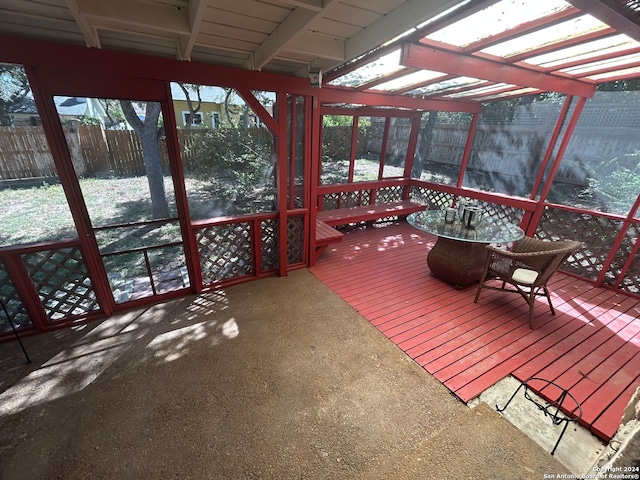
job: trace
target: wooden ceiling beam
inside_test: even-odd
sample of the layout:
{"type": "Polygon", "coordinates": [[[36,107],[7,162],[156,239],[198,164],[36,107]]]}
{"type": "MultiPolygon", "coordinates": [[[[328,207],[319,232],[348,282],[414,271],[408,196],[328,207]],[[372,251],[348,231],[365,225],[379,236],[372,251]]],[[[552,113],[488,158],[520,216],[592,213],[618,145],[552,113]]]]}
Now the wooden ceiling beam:
{"type": "Polygon", "coordinates": [[[140,28],[144,31],[151,31],[168,32],[181,35],[190,35],[190,28],[187,10],[182,11],[174,6],[163,4],[152,4],[126,0],[75,0],[82,15],[96,28],[119,29],[125,31],[140,28]]]}
{"type": "Polygon", "coordinates": [[[205,14],[207,8],[208,0],[190,0],[188,7],[188,13],[190,30],[190,34],[187,36],[182,36],[180,42],[180,47],[179,51],[181,60],[191,60],[191,53],[202,24],[205,14]]]}
{"type": "Polygon", "coordinates": [[[80,11],[78,4],[76,0],[65,0],[66,5],[83,35],[87,47],[94,48],[100,48],[101,46],[99,37],[97,31],[88,21],[80,11]]]}
{"type": "Polygon", "coordinates": [[[451,52],[421,45],[405,43],[402,48],[401,65],[437,71],[526,87],[538,88],[543,91],[550,91],[589,98],[595,93],[595,86],[584,82],[555,76],[519,66],[509,65],[483,58],[451,52]]]}
{"type": "Polygon", "coordinates": [[[313,21],[328,10],[332,5],[336,6],[339,2],[336,0],[324,0],[322,11],[316,11],[310,10],[300,7],[296,7],[286,18],[268,37],[253,53],[250,58],[242,67],[255,70],[260,70],[281,51],[287,49],[307,28],[313,21]]]}

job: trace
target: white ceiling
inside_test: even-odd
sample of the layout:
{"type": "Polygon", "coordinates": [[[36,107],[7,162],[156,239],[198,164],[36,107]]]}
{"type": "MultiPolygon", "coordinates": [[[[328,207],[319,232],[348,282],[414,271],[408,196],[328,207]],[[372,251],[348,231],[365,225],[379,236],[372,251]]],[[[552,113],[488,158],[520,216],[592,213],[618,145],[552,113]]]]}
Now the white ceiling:
{"type": "Polygon", "coordinates": [[[305,76],[310,65],[327,71],[370,50],[456,4],[458,0],[171,0],[0,0],[0,34],[61,42],[98,48],[147,54],[250,69],[305,76]]]}
{"type": "Polygon", "coordinates": [[[635,0],[0,0],[0,35],[53,41],[102,49],[128,52],[306,77],[311,67],[323,70],[327,85],[410,97],[483,102],[547,91],[589,97],[596,83],[640,77],[640,5],[635,0]]]}

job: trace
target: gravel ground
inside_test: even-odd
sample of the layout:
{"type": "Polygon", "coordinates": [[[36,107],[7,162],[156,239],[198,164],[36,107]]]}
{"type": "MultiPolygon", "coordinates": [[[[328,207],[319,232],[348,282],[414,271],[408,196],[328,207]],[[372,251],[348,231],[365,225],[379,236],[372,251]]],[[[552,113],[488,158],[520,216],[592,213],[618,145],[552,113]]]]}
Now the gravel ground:
{"type": "Polygon", "coordinates": [[[16,343],[5,343],[0,348],[0,474],[2,480],[55,479],[468,479],[540,479],[568,471],[484,403],[470,410],[305,269],[281,278],[274,277],[199,296],[193,296],[121,314],[98,323],[24,339],[34,362],[26,366],[16,343]]]}

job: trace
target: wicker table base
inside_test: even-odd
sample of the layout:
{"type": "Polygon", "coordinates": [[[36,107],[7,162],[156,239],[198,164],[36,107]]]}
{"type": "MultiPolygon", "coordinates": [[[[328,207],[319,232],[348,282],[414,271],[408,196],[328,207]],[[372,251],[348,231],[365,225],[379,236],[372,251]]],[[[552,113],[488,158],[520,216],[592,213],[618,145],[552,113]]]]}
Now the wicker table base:
{"type": "Polygon", "coordinates": [[[439,236],[434,246],[429,252],[427,256],[427,264],[431,272],[431,274],[453,284],[455,288],[461,289],[480,280],[483,270],[486,257],[486,244],[455,240],[442,237],[439,236]]]}

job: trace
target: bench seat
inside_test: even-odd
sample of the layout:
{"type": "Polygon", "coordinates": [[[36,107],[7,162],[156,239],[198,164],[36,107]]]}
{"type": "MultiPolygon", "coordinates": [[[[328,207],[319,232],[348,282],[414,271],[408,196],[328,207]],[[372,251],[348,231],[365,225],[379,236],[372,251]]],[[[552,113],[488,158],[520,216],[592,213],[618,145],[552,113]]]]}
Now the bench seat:
{"type": "Polygon", "coordinates": [[[316,241],[315,260],[319,257],[330,244],[342,241],[344,234],[323,221],[317,220],[316,223],[316,241]]]}
{"type": "Polygon", "coordinates": [[[407,200],[407,201],[353,207],[347,208],[325,210],[317,212],[317,219],[326,224],[332,226],[369,221],[394,216],[402,216],[421,211],[426,210],[427,206],[418,204],[407,200]]]}

